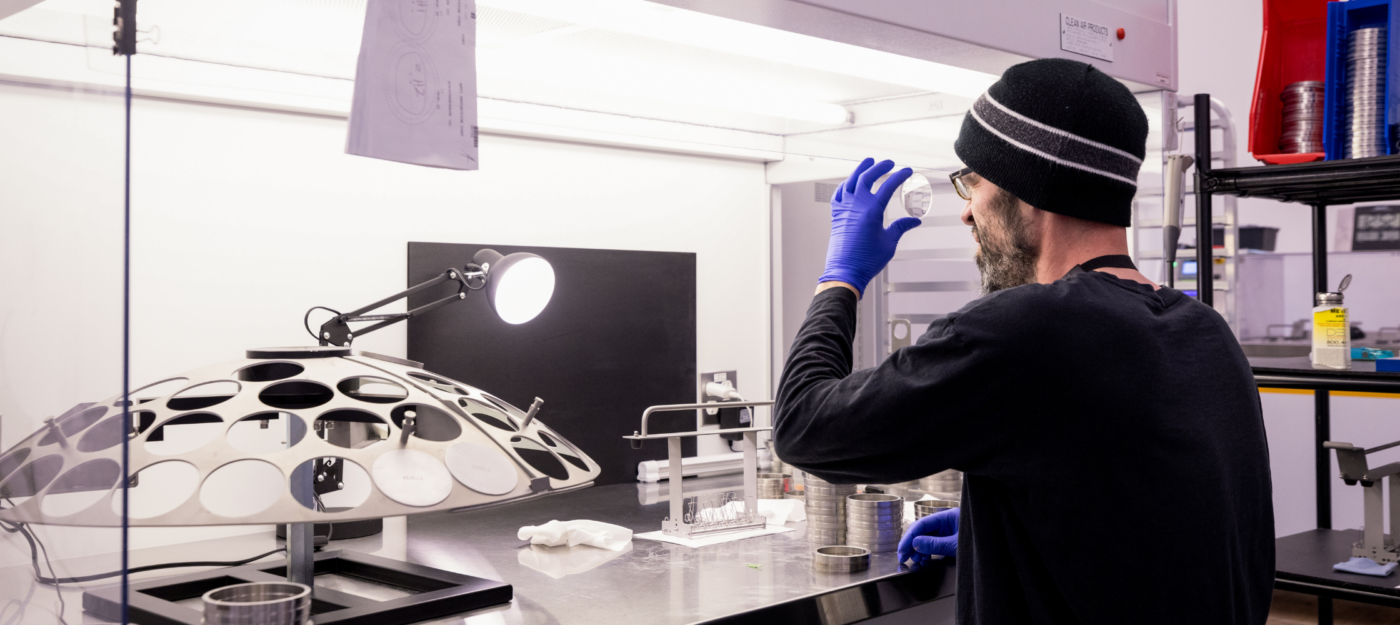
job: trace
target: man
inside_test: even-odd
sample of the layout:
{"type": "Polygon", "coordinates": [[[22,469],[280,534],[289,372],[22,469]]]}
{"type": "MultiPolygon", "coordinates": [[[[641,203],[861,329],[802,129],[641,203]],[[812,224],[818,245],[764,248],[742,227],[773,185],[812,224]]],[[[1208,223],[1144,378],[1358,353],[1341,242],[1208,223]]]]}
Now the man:
{"type": "Polygon", "coordinates": [[[897,171],[876,191],[871,184],[894,166],[865,160],[832,198],[833,222],[825,273],[786,363],[774,413],[774,441],[783,460],[833,483],[893,483],[918,479],[951,467],[966,473],[960,509],[925,518],[911,527],[900,544],[899,559],[917,566],[933,555],[957,555],[959,623],[1264,623],[1270,606],[1274,567],[1273,522],[1268,454],[1257,390],[1246,359],[1223,319],[1210,308],[1176,290],[1159,287],[1139,273],[1125,254],[1136,175],[1145,153],[1147,119],[1127,88],[1086,64],[1065,60],[1041,60],[1014,66],[976,102],[965,119],[954,150],[968,167],[952,177],[966,204],[961,219],[972,227],[986,296],[933,323],[923,337],[873,369],[850,372],[857,299],[891,258],[900,235],[920,222],[905,217],[884,229],[884,205],[911,171],[897,171]]]}

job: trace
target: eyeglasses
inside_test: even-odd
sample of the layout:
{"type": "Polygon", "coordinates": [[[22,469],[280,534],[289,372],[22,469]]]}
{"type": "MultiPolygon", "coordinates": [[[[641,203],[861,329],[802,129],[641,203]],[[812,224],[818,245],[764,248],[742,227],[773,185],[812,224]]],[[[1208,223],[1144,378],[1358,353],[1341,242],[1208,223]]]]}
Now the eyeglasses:
{"type": "Polygon", "coordinates": [[[972,200],[970,187],[963,181],[963,177],[974,172],[970,168],[966,167],[950,174],[949,178],[953,186],[959,197],[966,201],[972,200]]]}

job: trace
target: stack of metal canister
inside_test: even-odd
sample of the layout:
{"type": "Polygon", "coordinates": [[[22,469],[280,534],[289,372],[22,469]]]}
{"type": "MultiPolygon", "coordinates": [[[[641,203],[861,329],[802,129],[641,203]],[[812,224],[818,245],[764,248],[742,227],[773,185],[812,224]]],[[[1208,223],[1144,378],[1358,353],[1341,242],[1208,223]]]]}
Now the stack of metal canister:
{"type": "Polygon", "coordinates": [[[757,497],[760,499],[783,499],[785,496],[790,476],[780,473],[759,473],[757,476],[757,497]]]}
{"type": "Polygon", "coordinates": [[[961,507],[958,500],[937,499],[914,502],[915,519],[919,519],[929,515],[955,508],[961,507]]]}
{"type": "Polygon", "coordinates": [[[917,482],[920,491],[942,498],[960,498],[962,489],[963,475],[960,471],[949,469],[921,479],[917,482]]]}
{"type": "Polygon", "coordinates": [[[1345,158],[1364,158],[1388,154],[1385,138],[1386,62],[1386,45],[1387,35],[1385,26],[1354,30],[1348,37],[1348,48],[1345,95],[1346,99],[1346,121],[1342,137],[1345,147],[1345,158]]]}
{"type": "Polygon", "coordinates": [[[862,493],[848,496],[846,506],[846,545],[868,549],[872,553],[895,552],[903,532],[904,499],[900,496],[880,493],[862,493]]]}
{"type": "Polygon", "coordinates": [[[842,545],[846,543],[847,533],[846,521],[847,507],[847,497],[856,493],[858,488],[854,485],[835,485],[820,479],[809,473],[804,474],[805,509],[807,520],[807,535],[809,542],[824,545],[842,545]]]}
{"type": "Polygon", "coordinates": [[[1288,85],[1280,96],[1283,103],[1282,120],[1282,129],[1279,141],[1279,148],[1282,153],[1314,153],[1323,151],[1323,124],[1324,114],[1323,101],[1325,89],[1322,81],[1300,81],[1288,85]]]}

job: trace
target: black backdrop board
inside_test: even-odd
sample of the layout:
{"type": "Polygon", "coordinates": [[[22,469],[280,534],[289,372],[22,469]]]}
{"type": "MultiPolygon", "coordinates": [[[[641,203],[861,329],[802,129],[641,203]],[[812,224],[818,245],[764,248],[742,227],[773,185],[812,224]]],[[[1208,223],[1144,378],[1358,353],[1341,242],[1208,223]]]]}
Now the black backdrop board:
{"type": "MultiPolygon", "coordinates": [[[[466,299],[408,321],[407,358],[424,363],[426,369],[466,383],[504,399],[523,410],[538,396],[545,402],[538,417],[594,459],[602,469],[596,484],[635,482],[638,462],[666,458],[666,444],[656,441],[637,451],[622,437],[637,431],[643,410],[655,404],[695,403],[697,381],[696,256],[690,253],[653,252],[409,242],[408,286],[422,283],[451,267],[462,268],[478,250],[488,247],[506,255],[520,251],[537,254],[552,263],[557,283],[549,306],[533,321],[519,325],[506,324],[492,311],[484,290],[472,293],[466,299]]],[[[650,427],[653,432],[687,431],[695,429],[694,413],[668,413],[655,416],[650,427]]],[[[410,298],[407,305],[414,308],[453,294],[457,285],[448,283],[410,298]]],[[[695,438],[685,438],[684,450],[687,457],[695,454],[695,438]]]]}

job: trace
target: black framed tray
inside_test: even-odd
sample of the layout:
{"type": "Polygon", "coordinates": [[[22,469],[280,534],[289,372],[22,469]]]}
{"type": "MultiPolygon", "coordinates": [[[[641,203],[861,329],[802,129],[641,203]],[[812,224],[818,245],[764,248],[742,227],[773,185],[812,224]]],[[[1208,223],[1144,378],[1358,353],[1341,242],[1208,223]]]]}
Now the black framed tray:
{"type": "MultiPolygon", "coordinates": [[[[394,588],[406,596],[383,600],[318,586],[313,591],[312,615],[316,625],[403,625],[506,603],[513,599],[513,588],[508,584],[351,551],[331,551],[315,554],[315,576],[334,575],[361,580],[377,586],[394,588]]],[[[264,581],[286,581],[286,560],[273,561],[131,583],[129,595],[129,617],[132,622],[148,625],[200,625],[203,613],[185,604],[211,590],[235,584],[264,581]]],[[[120,585],[113,585],[86,591],[83,596],[83,609],[110,621],[121,621],[120,585]]]]}

